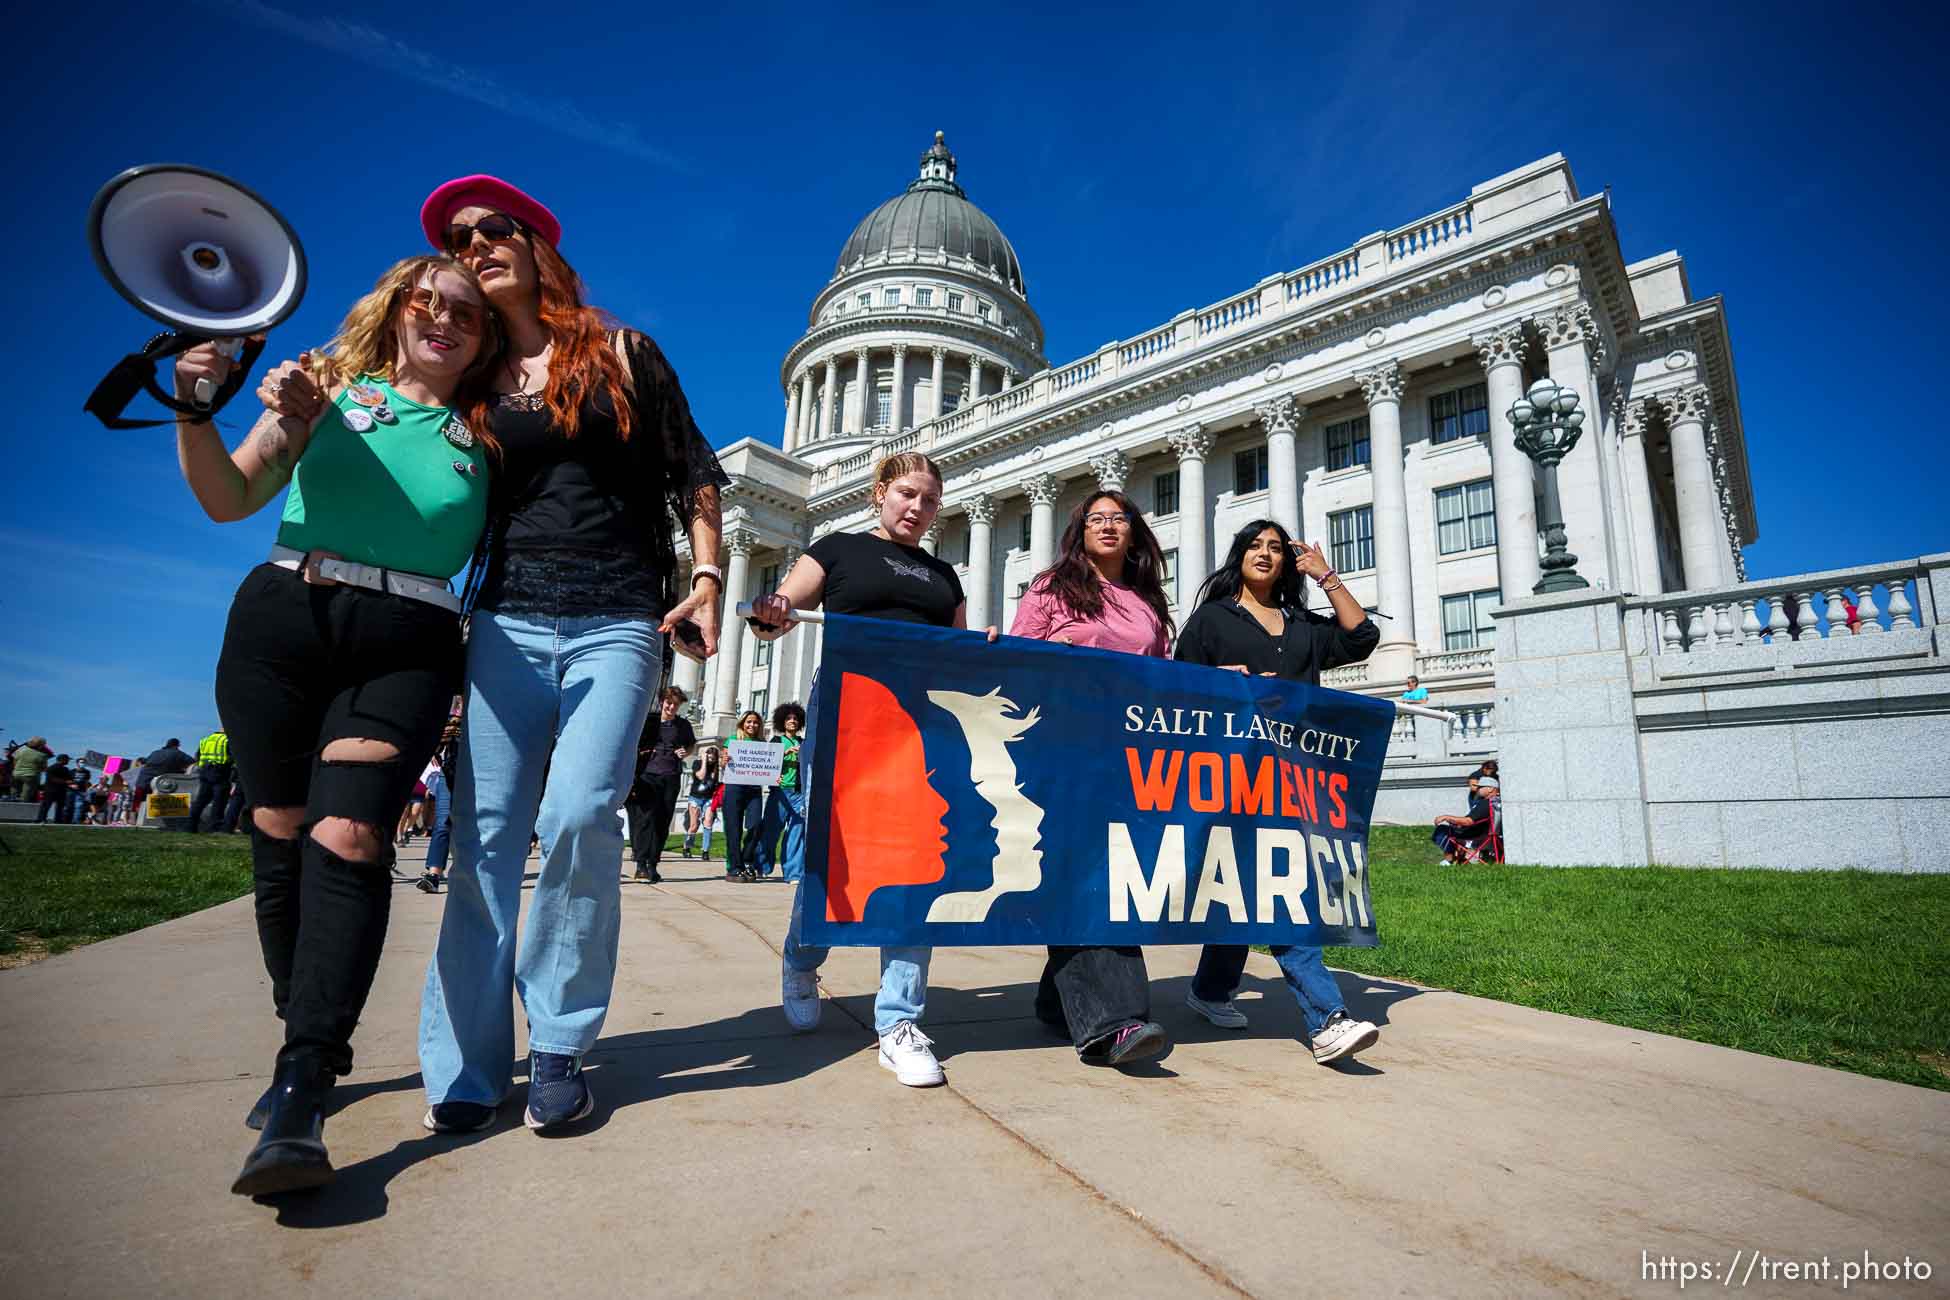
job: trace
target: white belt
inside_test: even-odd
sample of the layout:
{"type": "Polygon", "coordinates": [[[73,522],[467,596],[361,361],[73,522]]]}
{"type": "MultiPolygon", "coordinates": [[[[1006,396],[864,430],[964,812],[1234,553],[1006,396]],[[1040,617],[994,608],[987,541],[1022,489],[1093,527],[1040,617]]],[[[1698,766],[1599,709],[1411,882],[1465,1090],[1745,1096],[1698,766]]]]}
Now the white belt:
{"type": "MultiPolygon", "coordinates": [[[[458,614],[461,609],[461,600],[443,581],[401,571],[334,558],[321,558],[314,567],[319,576],[368,589],[382,591],[431,604],[458,614]]],[[[294,571],[303,570],[308,553],[274,543],[269,556],[269,563],[294,571]]]]}

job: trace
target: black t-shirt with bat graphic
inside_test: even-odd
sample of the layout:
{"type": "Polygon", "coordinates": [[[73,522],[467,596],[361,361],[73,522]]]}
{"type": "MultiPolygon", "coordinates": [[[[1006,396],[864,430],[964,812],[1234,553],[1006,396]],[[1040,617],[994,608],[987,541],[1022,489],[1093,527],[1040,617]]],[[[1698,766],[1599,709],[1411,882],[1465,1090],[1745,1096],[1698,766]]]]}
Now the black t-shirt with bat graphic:
{"type": "Polygon", "coordinates": [[[870,533],[834,533],[816,540],[806,552],[825,572],[823,604],[832,613],[952,627],[955,613],[965,598],[955,568],[923,550],[889,541],[870,533]]]}

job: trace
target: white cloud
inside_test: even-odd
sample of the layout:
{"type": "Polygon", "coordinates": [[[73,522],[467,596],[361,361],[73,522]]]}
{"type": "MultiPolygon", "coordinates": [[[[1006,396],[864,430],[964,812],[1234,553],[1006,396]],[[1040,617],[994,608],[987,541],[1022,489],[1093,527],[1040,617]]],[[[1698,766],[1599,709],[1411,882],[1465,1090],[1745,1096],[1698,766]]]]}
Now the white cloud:
{"type": "Polygon", "coordinates": [[[258,26],[299,39],[339,55],[358,59],[407,79],[549,127],[566,134],[683,173],[690,169],[679,157],[645,140],[629,122],[595,117],[569,101],[530,94],[501,83],[483,73],[456,64],[363,23],[345,19],[289,13],[258,0],[204,0],[208,4],[258,26]]]}

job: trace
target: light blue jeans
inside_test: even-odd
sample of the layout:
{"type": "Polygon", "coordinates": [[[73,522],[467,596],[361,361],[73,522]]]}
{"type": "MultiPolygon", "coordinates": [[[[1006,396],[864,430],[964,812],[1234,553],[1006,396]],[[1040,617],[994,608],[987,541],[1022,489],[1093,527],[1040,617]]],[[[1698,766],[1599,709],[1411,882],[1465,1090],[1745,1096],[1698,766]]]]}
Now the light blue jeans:
{"type": "Polygon", "coordinates": [[[660,669],[661,637],[649,620],[493,612],[474,615],[468,645],[466,714],[453,793],[454,857],[441,930],[424,989],[419,1036],[420,1059],[428,1100],[496,1104],[510,1091],[514,1038],[511,993],[522,999],[532,1050],[579,1057],[594,1045],[607,1014],[616,968],[620,927],[620,869],[624,845],[618,814],[630,787],[635,754],[660,669]],[[540,837],[542,860],[524,935],[517,950],[517,924],[531,829],[540,837]]]}
{"type": "MultiPolygon", "coordinates": [[[[875,1033],[885,1035],[903,1021],[919,1023],[924,1011],[931,946],[881,947],[880,952],[881,980],[875,1003],[875,1033]]],[[[785,869],[799,871],[790,922],[783,946],[784,965],[797,971],[817,971],[830,954],[830,948],[806,945],[802,939],[802,914],[807,903],[804,871],[805,803],[801,803],[799,851],[795,859],[788,848],[785,869]]],[[[807,705],[809,727],[801,748],[799,795],[809,794],[815,741],[809,720],[817,716],[818,685],[816,677],[807,705]]]]}
{"type": "Polygon", "coordinates": [[[754,866],[760,875],[770,874],[775,847],[783,834],[783,845],[777,853],[782,879],[794,883],[804,875],[805,803],[800,790],[773,786],[768,791],[762,817],[754,866]]]}

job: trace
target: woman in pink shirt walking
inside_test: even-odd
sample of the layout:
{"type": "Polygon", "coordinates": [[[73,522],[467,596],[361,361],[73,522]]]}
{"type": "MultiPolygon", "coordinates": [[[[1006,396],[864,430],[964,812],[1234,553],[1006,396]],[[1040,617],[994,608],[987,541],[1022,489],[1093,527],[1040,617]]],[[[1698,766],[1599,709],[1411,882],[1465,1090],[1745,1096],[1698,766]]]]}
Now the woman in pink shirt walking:
{"type": "MultiPolygon", "coordinates": [[[[1053,565],[1033,580],[1018,606],[1011,633],[1016,636],[1164,658],[1173,629],[1163,585],[1164,561],[1158,544],[1135,502],[1120,492],[1102,490],[1072,512],[1053,565]]],[[[1085,1064],[1123,1066],[1164,1054],[1171,1045],[1163,1028],[1150,1020],[1148,976],[1139,947],[1051,946],[1038,991],[1035,1012],[1045,1024],[1068,1033],[1085,1064]]]]}

